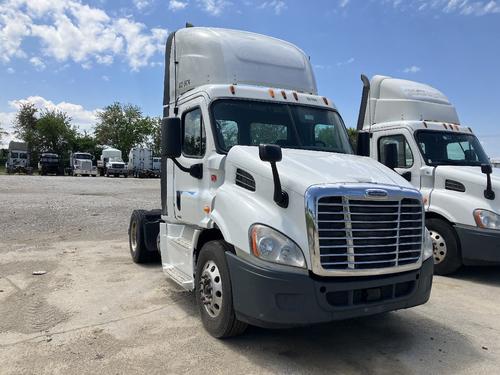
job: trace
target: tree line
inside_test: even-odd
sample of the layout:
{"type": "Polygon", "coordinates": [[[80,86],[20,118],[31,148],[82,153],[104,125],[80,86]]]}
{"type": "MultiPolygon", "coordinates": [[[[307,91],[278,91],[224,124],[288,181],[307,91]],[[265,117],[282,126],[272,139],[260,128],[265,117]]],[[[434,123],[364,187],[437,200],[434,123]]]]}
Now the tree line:
{"type": "Polygon", "coordinates": [[[17,112],[13,123],[14,133],[16,137],[27,143],[31,156],[31,164],[35,166],[42,152],[55,152],[65,159],[69,159],[69,153],[78,151],[91,153],[97,159],[100,155],[104,146],[111,146],[121,150],[125,162],[131,148],[140,145],[151,148],[154,154],[158,155],[160,151],[160,118],[143,115],[140,107],[130,104],[113,103],[97,113],[97,121],[92,132],[85,131],[80,132],[78,128],[72,124],[72,118],[66,113],[57,109],[49,110],[38,110],[34,104],[28,102],[22,104],[17,112]]]}

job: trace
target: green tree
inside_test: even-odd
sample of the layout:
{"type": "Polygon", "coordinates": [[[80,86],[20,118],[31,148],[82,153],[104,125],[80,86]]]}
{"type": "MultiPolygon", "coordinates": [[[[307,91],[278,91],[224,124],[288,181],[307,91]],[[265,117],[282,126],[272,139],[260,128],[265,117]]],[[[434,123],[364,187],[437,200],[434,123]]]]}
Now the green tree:
{"type": "Polygon", "coordinates": [[[37,109],[33,103],[27,102],[21,104],[19,108],[13,123],[14,132],[17,137],[28,144],[28,150],[31,155],[31,166],[35,166],[38,159],[38,141],[36,125],[37,125],[37,109]]]}
{"type": "Polygon", "coordinates": [[[77,133],[72,147],[74,151],[78,151],[91,153],[97,159],[99,158],[102,152],[102,148],[98,144],[95,137],[86,131],[82,133],[77,133]]]}
{"type": "Polygon", "coordinates": [[[154,156],[160,156],[161,152],[161,121],[162,121],[160,117],[155,117],[157,118],[152,118],[153,121],[152,126],[149,142],[147,142],[147,146],[152,150],[154,156]]]}
{"type": "Polygon", "coordinates": [[[55,152],[62,156],[66,156],[71,149],[77,133],[75,128],[72,127],[71,122],[71,118],[64,112],[56,110],[45,110],[41,115],[37,121],[36,129],[38,152],[55,152]]]}
{"type": "Polygon", "coordinates": [[[123,105],[118,102],[116,102],[104,108],[105,109],[97,115],[99,120],[95,128],[95,136],[98,143],[104,145],[109,145],[117,148],[121,150],[125,160],[131,148],[137,145],[145,144],[149,143],[158,119],[143,116],[141,109],[137,106],[129,104],[123,105]]]}

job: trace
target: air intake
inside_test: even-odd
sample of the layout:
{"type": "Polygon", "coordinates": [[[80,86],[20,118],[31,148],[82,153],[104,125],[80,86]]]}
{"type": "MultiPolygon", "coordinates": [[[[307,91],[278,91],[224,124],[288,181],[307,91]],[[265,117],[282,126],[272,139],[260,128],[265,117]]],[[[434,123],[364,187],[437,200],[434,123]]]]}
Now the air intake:
{"type": "Polygon", "coordinates": [[[255,181],[252,175],[247,172],[243,170],[238,168],[236,171],[236,175],[235,180],[236,185],[241,187],[250,191],[255,191],[256,189],[255,181]]]}
{"type": "Polygon", "coordinates": [[[461,183],[457,181],[447,179],[445,182],[445,189],[459,192],[464,192],[466,191],[465,186],[461,183]]]}

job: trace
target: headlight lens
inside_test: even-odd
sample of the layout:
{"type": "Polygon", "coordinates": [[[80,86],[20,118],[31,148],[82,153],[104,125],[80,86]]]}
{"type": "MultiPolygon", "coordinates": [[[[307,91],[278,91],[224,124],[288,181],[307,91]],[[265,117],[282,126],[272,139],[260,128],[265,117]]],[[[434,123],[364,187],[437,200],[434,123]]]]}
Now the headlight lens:
{"type": "Polygon", "coordinates": [[[255,256],[263,260],[296,267],[305,268],[306,264],[304,256],[301,250],[294,242],[284,235],[273,229],[264,225],[254,224],[250,230],[250,241],[252,252],[255,256]]]}
{"type": "Polygon", "coordinates": [[[433,242],[430,233],[426,227],[425,229],[423,247],[423,259],[424,261],[433,256],[433,242]]]}
{"type": "Polygon", "coordinates": [[[500,215],[497,214],[491,211],[480,209],[476,209],[473,214],[476,223],[478,227],[489,229],[500,229],[500,215]]]}

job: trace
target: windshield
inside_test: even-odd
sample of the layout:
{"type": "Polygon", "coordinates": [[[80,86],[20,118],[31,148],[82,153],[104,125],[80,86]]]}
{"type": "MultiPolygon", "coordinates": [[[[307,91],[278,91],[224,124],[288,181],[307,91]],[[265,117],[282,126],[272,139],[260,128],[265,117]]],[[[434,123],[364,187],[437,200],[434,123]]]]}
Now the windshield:
{"type": "Polygon", "coordinates": [[[234,145],[257,145],[267,143],[279,145],[284,148],[295,148],[343,153],[352,153],[352,149],[344,126],[340,117],[336,112],[326,109],[304,106],[240,100],[221,100],[214,103],[212,108],[219,148],[226,152],[234,145]]]}
{"type": "Polygon", "coordinates": [[[78,159],[91,160],[92,158],[90,154],[75,154],[74,157],[76,159],[78,159]]]}
{"type": "Polygon", "coordinates": [[[489,163],[487,156],[483,150],[480,143],[476,137],[472,134],[456,133],[441,131],[429,131],[424,130],[417,131],[415,137],[421,152],[425,161],[428,165],[452,165],[479,166],[485,163],[489,163]]]}

